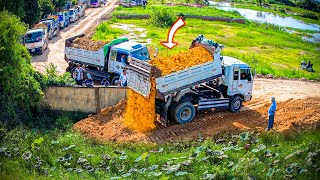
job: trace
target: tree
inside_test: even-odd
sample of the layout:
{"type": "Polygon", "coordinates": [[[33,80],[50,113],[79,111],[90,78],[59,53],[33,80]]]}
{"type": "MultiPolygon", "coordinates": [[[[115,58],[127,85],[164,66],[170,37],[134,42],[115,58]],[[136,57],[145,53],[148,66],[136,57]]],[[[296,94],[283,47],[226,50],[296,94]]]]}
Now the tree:
{"type": "Polygon", "coordinates": [[[40,7],[38,1],[39,0],[28,0],[26,1],[25,2],[25,7],[24,5],[25,13],[25,18],[24,16],[23,21],[31,26],[32,25],[36,23],[40,18],[40,7]]]}
{"type": "Polygon", "coordinates": [[[39,4],[41,11],[41,17],[42,19],[45,15],[50,14],[52,13],[54,9],[54,4],[53,6],[52,0],[39,0],[39,4]]]}
{"type": "Polygon", "coordinates": [[[60,11],[60,7],[61,7],[65,6],[66,2],[66,0],[53,0],[52,4],[56,7],[54,8],[58,8],[60,11]]]}
{"type": "Polygon", "coordinates": [[[35,72],[30,64],[31,58],[28,52],[24,46],[20,44],[22,35],[27,31],[27,24],[22,23],[18,17],[7,11],[1,11],[0,14],[0,87],[0,121],[9,123],[10,124],[20,124],[29,120],[30,121],[40,108],[40,104],[42,100],[43,93],[39,81],[44,78],[40,74],[35,72]]]}
{"type": "Polygon", "coordinates": [[[0,7],[1,7],[0,11],[5,10],[9,11],[10,12],[19,17],[20,17],[20,19],[24,18],[25,16],[24,4],[24,0],[0,0],[0,7]]]}

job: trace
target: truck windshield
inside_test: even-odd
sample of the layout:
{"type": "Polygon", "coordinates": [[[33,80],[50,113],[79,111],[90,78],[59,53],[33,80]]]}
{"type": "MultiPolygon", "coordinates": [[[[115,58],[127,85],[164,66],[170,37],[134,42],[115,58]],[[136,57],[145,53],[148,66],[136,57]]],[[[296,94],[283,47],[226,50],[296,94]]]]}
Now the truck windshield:
{"type": "Polygon", "coordinates": [[[35,32],[31,33],[27,33],[25,37],[25,42],[28,43],[41,42],[42,40],[42,32],[35,32]]]}
{"type": "Polygon", "coordinates": [[[98,0],[90,0],[90,3],[94,4],[92,3],[97,3],[98,0]]]}
{"type": "Polygon", "coordinates": [[[74,14],[74,10],[71,10],[69,11],[71,16],[72,15],[74,14]]]}
{"type": "Polygon", "coordinates": [[[136,51],[131,52],[132,56],[135,58],[136,58],[140,60],[147,61],[145,60],[150,60],[149,52],[148,52],[147,48],[143,47],[145,48],[140,49],[136,51]]]}

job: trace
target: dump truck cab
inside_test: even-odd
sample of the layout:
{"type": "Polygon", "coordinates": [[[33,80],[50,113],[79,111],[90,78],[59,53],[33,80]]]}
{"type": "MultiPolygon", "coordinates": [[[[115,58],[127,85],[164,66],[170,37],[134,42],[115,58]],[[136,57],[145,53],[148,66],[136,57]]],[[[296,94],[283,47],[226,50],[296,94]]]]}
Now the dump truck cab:
{"type": "Polygon", "coordinates": [[[221,92],[225,95],[223,96],[227,96],[231,97],[237,95],[239,95],[243,100],[244,101],[250,101],[252,98],[253,78],[254,76],[251,69],[249,65],[237,59],[228,56],[224,56],[222,65],[223,71],[223,75],[221,78],[221,85],[227,87],[225,91],[221,92]]]}
{"type": "Polygon", "coordinates": [[[106,63],[105,67],[108,67],[108,72],[112,73],[117,75],[111,80],[113,84],[117,84],[118,80],[124,69],[128,66],[130,62],[132,57],[133,57],[140,60],[145,61],[149,60],[150,58],[148,50],[145,45],[136,42],[128,41],[127,41],[114,46],[111,48],[108,59],[106,59],[106,63]]]}
{"type": "Polygon", "coordinates": [[[74,22],[78,20],[78,13],[79,13],[77,8],[73,8],[69,9],[70,22],[74,22]]]}
{"type": "Polygon", "coordinates": [[[44,28],[36,28],[28,31],[24,37],[24,42],[25,46],[28,50],[30,54],[38,53],[42,54],[45,48],[46,50],[48,42],[48,41],[46,29],[44,28]]]}

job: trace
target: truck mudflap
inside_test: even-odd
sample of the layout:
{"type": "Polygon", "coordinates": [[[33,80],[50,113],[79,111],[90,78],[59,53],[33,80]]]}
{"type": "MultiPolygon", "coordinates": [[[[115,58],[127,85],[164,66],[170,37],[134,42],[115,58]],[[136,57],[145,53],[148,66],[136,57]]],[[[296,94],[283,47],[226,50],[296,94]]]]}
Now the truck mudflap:
{"type": "Polygon", "coordinates": [[[137,92],[145,97],[149,97],[151,88],[151,79],[153,75],[153,69],[152,65],[151,65],[146,62],[142,61],[132,57],[129,65],[127,70],[128,78],[127,86],[133,90],[137,92]]]}

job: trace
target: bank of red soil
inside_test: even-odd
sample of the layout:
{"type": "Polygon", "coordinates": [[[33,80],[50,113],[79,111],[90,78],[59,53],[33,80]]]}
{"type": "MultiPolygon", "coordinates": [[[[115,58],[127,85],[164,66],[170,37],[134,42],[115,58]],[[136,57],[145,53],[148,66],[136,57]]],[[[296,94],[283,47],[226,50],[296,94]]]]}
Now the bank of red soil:
{"type": "MultiPolygon", "coordinates": [[[[124,126],[124,119],[125,101],[121,101],[117,106],[110,108],[99,114],[87,118],[75,124],[74,128],[86,136],[103,142],[109,141],[124,142],[164,142],[170,140],[192,139],[197,138],[200,132],[204,137],[211,136],[221,133],[248,130],[252,130],[263,131],[267,125],[267,110],[269,107],[269,103],[265,103],[260,106],[252,108],[246,108],[246,107],[261,101],[256,100],[245,106],[244,110],[238,113],[232,113],[225,110],[203,112],[198,114],[193,122],[188,124],[182,125],[175,124],[169,127],[165,128],[159,126],[156,130],[146,134],[130,130],[124,126]]],[[[305,99],[290,99],[286,101],[277,103],[277,112],[275,120],[275,130],[279,132],[288,133],[294,132],[309,128],[319,128],[320,120],[320,98],[309,98],[305,99]]]]}

